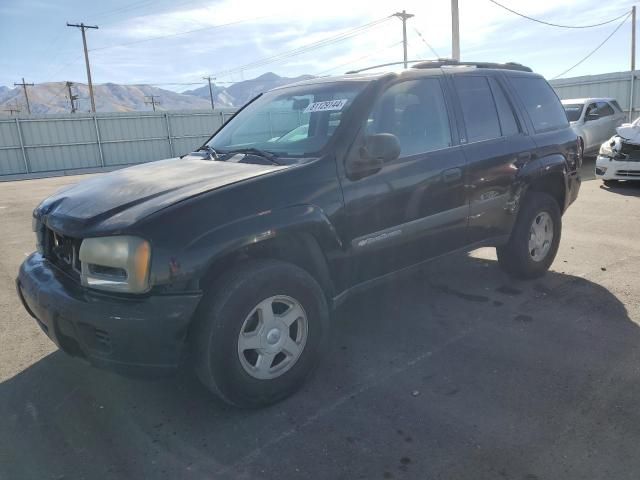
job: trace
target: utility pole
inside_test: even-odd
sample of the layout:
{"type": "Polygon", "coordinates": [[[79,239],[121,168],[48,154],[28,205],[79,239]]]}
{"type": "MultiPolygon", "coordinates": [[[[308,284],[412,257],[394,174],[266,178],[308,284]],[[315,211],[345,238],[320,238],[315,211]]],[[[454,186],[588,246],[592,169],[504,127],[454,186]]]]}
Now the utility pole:
{"type": "MultiPolygon", "coordinates": [[[[213,111],[214,109],[214,101],[212,87],[212,78],[211,76],[203,77],[203,79],[208,80],[208,82],[210,97],[211,107],[213,111]]],[[[213,79],[215,82],[215,77],[213,79]]]]}
{"type": "Polygon", "coordinates": [[[407,54],[407,45],[406,22],[407,20],[415,15],[406,13],[406,9],[401,12],[397,12],[392,15],[397,17],[401,19],[403,26],[403,52],[404,66],[405,70],[408,67],[407,62],[408,57],[407,54]]]}
{"type": "Polygon", "coordinates": [[[452,31],[452,56],[455,61],[460,61],[460,50],[459,15],[458,0],[451,0],[452,31]]]}
{"type": "Polygon", "coordinates": [[[14,83],[14,86],[22,86],[23,88],[28,114],[31,114],[29,99],[28,100],[27,86],[34,86],[34,83],[28,83],[30,84],[25,83],[24,76],[22,79],[22,83],[14,83]]]}
{"type": "Polygon", "coordinates": [[[12,116],[21,112],[21,109],[20,109],[18,104],[17,101],[14,103],[14,107],[9,106],[9,108],[6,108],[5,111],[9,112],[10,116],[12,116]]]}
{"type": "Polygon", "coordinates": [[[629,109],[629,122],[633,121],[634,103],[635,75],[635,68],[636,46],[636,6],[634,5],[631,12],[631,30],[631,66],[630,90],[629,109]]]}
{"type": "Polygon", "coordinates": [[[75,27],[81,29],[84,49],[84,53],[87,73],[88,85],[91,102],[92,113],[96,113],[95,102],[91,74],[86,38],[85,29],[98,29],[98,26],[90,26],[83,23],[77,24],[71,24],[67,22],[67,27],[75,27]]]}
{"type": "Polygon", "coordinates": [[[160,105],[160,102],[157,100],[155,100],[159,97],[155,95],[149,95],[144,97],[151,99],[147,101],[145,99],[145,104],[151,104],[154,112],[156,111],[156,105],[160,105]]]}
{"type": "Polygon", "coordinates": [[[77,110],[76,104],[74,102],[78,97],[77,95],[73,95],[72,92],[71,88],[73,84],[73,82],[67,81],[66,84],[68,90],[68,94],[71,106],[71,113],[75,113],[77,110]]]}
{"type": "Polygon", "coordinates": [[[636,45],[636,7],[635,4],[632,8],[632,20],[631,53],[631,70],[634,71],[635,69],[636,45]]]}

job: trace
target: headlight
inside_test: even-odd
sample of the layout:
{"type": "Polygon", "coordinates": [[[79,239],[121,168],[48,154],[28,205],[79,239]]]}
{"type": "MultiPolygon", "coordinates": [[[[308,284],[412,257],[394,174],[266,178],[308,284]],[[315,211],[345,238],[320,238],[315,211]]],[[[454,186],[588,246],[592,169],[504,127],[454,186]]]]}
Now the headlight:
{"type": "Polygon", "coordinates": [[[149,275],[151,252],[149,243],[141,238],[126,236],[114,236],[112,237],[86,238],[82,242],[79,253],[79,258],[81,262],[81,277],[83,285],[98,289],[131,293],[141,293],[149,290],[149,275]]]}
{"type": "Polygon", "coordinates": [[[36,236],[36,249],[40,254],[44,254],[43,241],[43,233],[41,224],[37,217],[36,218],[35,213],[32,217],[32,230],[36,236]]]}

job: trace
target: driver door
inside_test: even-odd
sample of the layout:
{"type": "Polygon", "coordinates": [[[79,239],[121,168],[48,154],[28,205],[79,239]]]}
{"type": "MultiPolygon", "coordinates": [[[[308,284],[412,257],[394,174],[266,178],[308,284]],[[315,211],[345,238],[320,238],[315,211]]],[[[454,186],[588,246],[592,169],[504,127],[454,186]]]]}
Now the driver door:
{"type": "Polygon", "coordinates": [[[352,284],[357,284],[403,268],[464,245],[466,241],[468,208],[464,185],[466,161],[459,145],[454,145],[454,130],[446,96],[446,87],[441,79],[433,77],[396,82],[389,86],[377,99],[347,161],[358,155],[365,135],[391,133],[398,138],[401,149],[399,158],[386,163],[378,171],[363,178],[353,179],[343,172],[341,180],[344,195],[346,216],[345,229],[352,256],[352,284]]]}

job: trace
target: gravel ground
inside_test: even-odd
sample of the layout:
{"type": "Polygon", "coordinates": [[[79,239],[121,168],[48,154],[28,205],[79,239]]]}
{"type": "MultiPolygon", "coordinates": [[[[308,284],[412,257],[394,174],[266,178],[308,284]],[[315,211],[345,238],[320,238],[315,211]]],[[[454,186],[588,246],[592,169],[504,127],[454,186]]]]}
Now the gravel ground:
{"type": "Polygon", "coordinates": [[[585,181],[578,201],[566,212],[560,252],[548,276],[533,282],[510,281],[498,268],[491,248],[438,260],[416,275],[354,297],[336,313],[331,346],[318,372],[299,394],[275,406],[258,411],[238,411],[221,405],[211,398],[188,371],[171,378],[149,381],[124,378],[94,369],[57,351],[19,304],[13,283],[20,262],[34,247],[29,213],[44,196],[83,177],[63,177],[0,184],[0,220],[3,254],[0,258],[0,479],[225,479],[229,478],[344,479],[636,479],[640,477],[640,283],[640,184],[607,189],[598,181],[585,181]]]}

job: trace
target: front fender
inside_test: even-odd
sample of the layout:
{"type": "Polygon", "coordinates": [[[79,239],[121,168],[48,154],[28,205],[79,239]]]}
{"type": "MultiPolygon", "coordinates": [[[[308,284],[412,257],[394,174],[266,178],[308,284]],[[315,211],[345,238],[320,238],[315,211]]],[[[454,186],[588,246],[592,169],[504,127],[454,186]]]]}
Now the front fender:
{"type": "Polygon", "coordinates": [[[246,247],[282,236],[303,233],[311,235],[317,242],[323,253],[342,250],[342,242],[333,225],[322,209],[314,205],[297,205],[273,211],[269,210],[236,220],[228,224],[217,226],[196,238],[185,247],[182,256],[194,267],[185,270],[199,278],[209,270],[213,264],[225,257],[246,247]]]}

